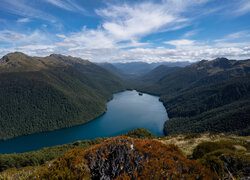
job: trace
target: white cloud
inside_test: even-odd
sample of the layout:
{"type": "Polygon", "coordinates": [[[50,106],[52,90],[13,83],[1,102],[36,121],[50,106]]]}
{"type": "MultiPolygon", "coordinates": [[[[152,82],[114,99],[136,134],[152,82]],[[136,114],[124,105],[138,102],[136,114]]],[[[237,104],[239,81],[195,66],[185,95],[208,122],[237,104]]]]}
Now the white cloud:
{"type": "Polygon", "coordinates": [[[129,40],[137,38],[155,32],[165,25],[169,24],[174,22],[179,23],[181,20],[167,12],[164,7],[156,4],[148,3],[143,3],[133,6],[124,5],[122,6],[111,6],[106,9],[96,11],[100,16],[105,17],[107,20],[104,22],[103,27],[106,31],[117,39],[122,40],[129,40]]]}
{"type": "MultiPolygon", "coordinates": [[[[145,2],[138,3],[132,4],[107,4],[106,8],[96,10],[96,13],[104,19],[103,23],[96,29],[89,29],[85,26],[80,32],[70,33],[67,35],[56,35],[62,39],[62,41],[55,43],[60,46],[71,47],[77,45],[77,49],[87,48],[88,49],[95,48],[93,49],[104,48],[122,48],[145,47],[151,44],[149,43],[143,43],[139,42],[141,38],[149,34],[161,31],[169,31],[174,30],[185,27],[188,23],[189,19],[182,17],[181,13],[188,11],[188,7],[192,7],[207,2],[207,0],[199,1],[190,0],[188,1],[181,0],[177,1],[169,0],[161,3],[145,2]]],[[[48,0],[55,3],[61,2],[62,1],[56,0],[48,0]]]]}
{"type": "Polygon", "coordinates": [[[77,47],[77,44],[74,43],[66,40],[64,41],[55,43],[56,46],[63,47],[77,47]]]}
{"type": "Polygon", "coordinates": [[[23,23],[30,22],[30,19],[28,18],[21,18],[16,21],[19,23],[23,23]]]}
{"type": "Polygon", "coordinates": [[[183,35],[184,38],[188,38],[193,36],[197,34],[199,31],[200,30],[194,29],[196,30],[192,30],[187,32],[183,35]]]}
{"type": "Polygon", "coordinates": [[[71,0],[61,1],[63,0],[45,0],[48,2],[58,7],[69,11],[80,12],[85,14],[87,13],[85,9],[73,1],[71,0]]]}
{"type": "Polygon", "coordinates": [[[250,1],[248,0],[239,0],[238,3],[238,8],[237,6],[236,10],[233,11],[234,14],[239,15],[243,15],[250,12],[250,1]]]}
{"type": "Polygon", "coordinates": [[[219,57],[226,57],[230,59],[246,59],[250,57],[250,49],[238,48],[213,48],[209,48],[188,50],[189,49],[179,49],[157,48],[156,49],[150,48],[145,48],[125,49],[127,50],[121,49],[108,48],[96,49],[85,49],[87,48],[79,49],[73,48],[65,53],[65,54],[83,58],[84,59],[88,59],[92,61],[98,62],[102,62],[106,61],[111,62],[131,62],[135,61],[154,62],[168,61],[172,62],[181,61],[189,61],[193,62],[201,60],[206,59],[210,60],[219,57]]]}
{"type": "Polygon", "coordinates": [[[176,40],[166,41],[163,43],[173,45],[177,47],[184,46],[189,46],[193,45],[195,41],[194,40],[182,39],[178,39],[180,40],[176,40]]]}
{"type": "Polygon", "coordinates": [[[191,21],[191,18],[185,17],[182,14],[188,11],[192,8],[198,6],[207,2],[209,0],[202,0],[198,1],[192,0],[167,0],[160,3],[144,2],[131,5],[126,4],[114,5],[110,5],[109,3],[107,8],[96,10],[96,13],[105,19],[103,25],[104,30],[110,34],[117,39],[122,40],[128,40],[137,39],[146,35],[161,31],[169,31],[178,29],[187,26],[189,21],[191,21]]]}
{"type": "Polygon", "coordinates": [[[44,20],[51,22],[53,22],[57,19],[55,17],[36,8],[32,8],[34,7],[30,6],[30,2],[29,4],[22,0],[1,0],[0,3],[1,11],[6,11],[9,13],[18,15],[32,18],[36,18],[44,20]]]}
{"type": "Polygon", "coordinates": [[[19,40],[25,37],[25,35],[20,33],[15,33],[17,32],[6,30],[2,30],[4,31],[0,31],[0,42],[12,43],[13,42],[17,40],[19,40]]]}
{"type": "Polygon", "coordinates": [[[229,34],[223,38],[214,40],[215,44],[213,44],[217,47],[244,47],[249,45],[250,41],[250,31],[246,30],[242,31],[241,31],[229,34]]]}
{"type": "MultiPolygon", "coordinates": [[[[172,31],[185,27],[194,21],[195,18],[191,17],[193,11],[196,15],[205,9],[199,7],[208,1],[206,0],[164,0],[160,3],[154,3],[153,1],[130,4],[107,4],[107,7],[95,11],[103,20],[97,29],[90,29],[84,26],[80,31],[65,33],[65,34],[60,31],[55,36],[46,32],[46,28],[41,28],[45,31],[39,30],[35,30],[31,32],[18,33],[18,32],[4,30],[0,31],[0,47],[6,46],[0,49],[0,55],[4,55],[8,52],[15,51],[21,51],[30,55],[41,56],[46,56],[52,53],[59,53],[79,57],[93,61],[123,62],[132,61],[143,61],[147,62],[164,61],[197,61],[203,59],[211,59],[223,56],[232,59],[242,59],[250,57],[250,51],[249,44],[250,40],[249,31],[242,31],[233,33],[228,35],[223,38],[206,42],[202,42],[198,40],[192,40],[190,37],[194,36],[198,30],[193,30],[188,32],[178,39],[163,42],[167,44],[175,46],[172,50],[165,47],[157,48],[151,41],[147,42],[141,42],[141,38],[154,33],[172,31]],[[185,16],[187,12],[190,16],[185,16]]],[[[32,8],[26,4],[23,4],[16,0],[11,1],[3,0],[8,4],[3,8],[9,12],[18,14],[28,18],[39,18],[50,21],[55,18],[45,15],[45,13],[39,14],[40,11],[32,8]]],[[[61,1],[63,0],[46,0],[50,3],[58,7],[71,11],[79,12],[81,7],[71,0],[61,1]]],[[[58,29],[60,29],[60,24],[58,24],[58,29]]]]}

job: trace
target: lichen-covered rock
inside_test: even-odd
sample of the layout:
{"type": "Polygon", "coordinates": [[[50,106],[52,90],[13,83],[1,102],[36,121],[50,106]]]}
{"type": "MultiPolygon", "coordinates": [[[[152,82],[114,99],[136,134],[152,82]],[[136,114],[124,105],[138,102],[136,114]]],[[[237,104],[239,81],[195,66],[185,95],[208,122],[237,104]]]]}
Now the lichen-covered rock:
{"type": "Polygon", "coordinates": [[[142,140],[121,136],[115,138],[111,138],[100,144],[94,146],[87,150],[75,149],[70,151],[57,160],[55,160],[51,166],[46,168],[38,173],[31,176],[32,178],[37,177],[40,179],[101,179],[105,180],[116,179],[173,179],[217,179],[217,177],[214,173],[200,165],[199,163],[193,160],[190,160],[183,156],[175,145],[166,145],[158,141],[146,139],[142,140]]]}

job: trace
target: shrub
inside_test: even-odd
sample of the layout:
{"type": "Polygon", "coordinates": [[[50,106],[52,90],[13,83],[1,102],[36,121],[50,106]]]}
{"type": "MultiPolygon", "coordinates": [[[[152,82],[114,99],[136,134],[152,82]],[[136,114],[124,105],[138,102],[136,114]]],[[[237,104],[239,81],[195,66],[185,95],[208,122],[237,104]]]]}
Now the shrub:
{"type": "Polygon", "coordinates": [[[246,155],[226,149],[223,150],[221,149],[209,153],[203,156],[204,157],[198,160],[202,163],[201,164],[215,172],[222,178],[220,179],[227,179],[227,178],[231,179],[232,177],[237,178],[247,177],[249,175],[250,169],[250,160],[249,156],[244,156],[246,155]]]}
{"type": "Polygon", "coordinates": [[[198,159],[203,157],[205,154],[215,151],[215,150],[224,149],[234,150],[233,144],[234,146],[235,144],[235,143],[231,141],[221,141],[217,142],[204,142],[199,144],[194,150],[192,156],[194,159],[198,159]]]}
{"type": "Polygon", "coordinates": [[[127,133],[124,134],[124,136],[132,137],[133,138],[148,139],[155,139],[156,137],[154,134],[147,130],[143,128],[138,128],[133,130],[132,130],[127,133]]]}

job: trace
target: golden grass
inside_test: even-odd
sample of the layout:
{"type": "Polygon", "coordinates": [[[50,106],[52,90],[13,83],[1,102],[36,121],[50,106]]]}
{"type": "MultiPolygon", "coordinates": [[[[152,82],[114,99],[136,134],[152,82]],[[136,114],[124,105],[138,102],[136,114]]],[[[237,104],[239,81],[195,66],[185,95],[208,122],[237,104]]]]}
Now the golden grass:
{"type": "MultiPolygon", "coordinates": [[[[237,142],[246,141],[250,142],[250,136],[242,136],[230,135],[226,135],[222,133],[218,134],[212,134],[207,133],[203,134],[200,134],[200,137],[195,137],[191,139],[185,139],[186,135],[181,135],[163,136],[158,138],[159,141],[166,144],[174,144],[178,146],[181,151],[186,157],[190,157],[191,156],[194,149],[197,145],[203,142],[209,141],[212,142],[217,142],[223,140],[228,140],[237,142]]],[[[247,149],[246,148],[242,146],[238,145],[235,146],[236,150],[238,147],[239,151],[243,151],[247,149]]]]}

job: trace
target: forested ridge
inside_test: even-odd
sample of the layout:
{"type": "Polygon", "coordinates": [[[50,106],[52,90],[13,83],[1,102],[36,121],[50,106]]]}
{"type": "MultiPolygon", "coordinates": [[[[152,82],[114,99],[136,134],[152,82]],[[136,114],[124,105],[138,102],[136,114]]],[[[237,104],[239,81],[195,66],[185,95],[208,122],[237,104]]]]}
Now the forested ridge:
{"type": "MultiPolygon", "coordinates": [[[[250,60],[242,60],[238,61],[234,60],[229,60],[225,58],[217,58],[217,59],[210,61],[203,60],[183,68],[178,69],[168,73],[154,83],[143,83],[135,85],[137,89],[142,91],[160,95],[161,96],[160,100],[164,103],[170,119],[165,122],[164,130],[165,134],[177,134],[197,132],[197,133],[214,131],[217,132],[226,132],[235,133],[241,135],[250,135],[250,106],[250,60]]],[[[150,77],[150,73],[145,77],[152,78],[155,76],[150,77]]]]}
{"type": "Polygon", "coordinates": [[[17,136],[68,127],[84,123],[91,120],[105,112],[106,108],[106,102],[112,97],[112,93],[122,90],[123,86],[120,79],[98,66],[88,61],[67,56],[57,55],[52,55],[44,58],[34,57],[30,57],[22,53],[11,53],[3,57],[0,61],[0,139],[6,139],[17,136]]]}

